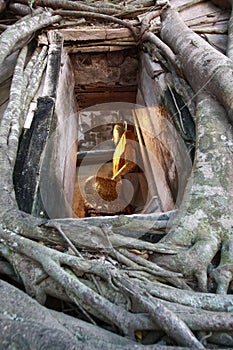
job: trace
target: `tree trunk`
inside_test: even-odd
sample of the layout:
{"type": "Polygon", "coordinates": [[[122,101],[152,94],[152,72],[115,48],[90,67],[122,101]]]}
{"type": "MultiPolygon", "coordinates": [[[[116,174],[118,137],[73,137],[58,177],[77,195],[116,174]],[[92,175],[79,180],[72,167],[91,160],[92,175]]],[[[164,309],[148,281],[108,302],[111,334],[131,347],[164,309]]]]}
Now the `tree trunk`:
{"type": "Polygon", "coordinates": [[[168,9],[163,11],[161,18],[162,18],[161,38],[172,50],[175,54],[183,73],[196,94],[205,90],[212,94],[223,104],[227,111],[231,123],[233,123],[233,88],[231,83],[230,83],[233,70],[233,62],[227,57],[215,49],[208,43],[186,26],[176,11],[172,9],[168,9]],[[177,28],[174,32],[173,28],[177,28]]]}
{"type": "MultiPolygon", "coordinates": [[[[207,48],[208,44],[194,34],[184,25],[176,12],[169,8],[163,16],[161,34],[163,39],[177,55],[177,61],[187,79],[192,86],[197,96],[197,140],[196,153],[193,172],[179,214],[169,232],[163,241],[184,247],[184,251],[178,254],[175,259],[166,259],[165,266],[171,265],[174,269],[183,272],[185,276],[196,276],[201,290],[207,291],[207,273],[212,260],[220,248],[222,260],[214,273],[218,286],[217,292],[226,292],[232,277],[232,272],[231,268],[232,258],[227,247],[231,244],[233,197],[233,185],[231,180],[233,173],[232,154],[231,150],[232,142],[232,130],[223,107],[205,91],[211,92],[215,91],[217,97],[222,103],[224,98],[229,104],[226,109],[229,111],[232,99],[230,89],[224,97],[220,88],[217,95],[215,78],[221,85],[225,79],[230,83],[230,79],[224,76],[220,77],[218,72],[232,70],[232,62],[211,48],[207,48]],[[226,63],[228,68],[222,65],[222,61],[226,63]],[[176,32],[172,31],[175,26],[176,32]]],[[[225,95],[227,87],[232,84],[225,83],[225,95]]]]}
{"type": "MultiPolygon", "coordinates": [[[[26,18],[9,27],[1,36],[0,39],[1,50],[0,59],[0,64],[3,63],[4,59],[13,51],[15,50],[15,46],[18,42],[28,36],[31,40],[30,36],[40,29],[53,23],[55,23],[61,20],[61,16],[53,16],[48,12],[44,12],[42,13],[36,14],[32,17],[26,18]]],[[[36,12],[42,12],[41,10],[36,12]]],[[[22,44],[25,45],[25,43],[22,44]]]]}

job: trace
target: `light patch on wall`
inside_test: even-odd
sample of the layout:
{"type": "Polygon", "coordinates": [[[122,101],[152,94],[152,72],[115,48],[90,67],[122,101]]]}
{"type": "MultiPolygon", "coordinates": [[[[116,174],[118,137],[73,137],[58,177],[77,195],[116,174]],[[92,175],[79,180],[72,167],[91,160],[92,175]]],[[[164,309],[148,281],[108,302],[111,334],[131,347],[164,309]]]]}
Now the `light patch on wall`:
{"type": "Polygon", "coordinates": [[[37,107],[37,102],[33,101],[30,104],[29,109],[24,125],[24,129],[30,129],[31,125],[34,115],[34,113],[37,107]]]}

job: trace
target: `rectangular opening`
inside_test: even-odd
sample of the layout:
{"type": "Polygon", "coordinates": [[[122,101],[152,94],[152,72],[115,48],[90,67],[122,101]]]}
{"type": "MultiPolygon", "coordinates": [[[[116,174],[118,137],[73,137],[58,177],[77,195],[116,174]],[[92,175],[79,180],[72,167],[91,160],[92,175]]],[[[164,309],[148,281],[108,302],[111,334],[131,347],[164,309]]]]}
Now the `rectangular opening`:
{"type": "MultiPolygon", "coordinates": [[[[17,198],[21,209],[38,216],[43,216],[51,218],[97,216],[123,214],[122,210],[117,207],[109,213],[101,207],[87,212],[81,188],[89,176],[98,176],[101,181],[105,177],[104,196],[106,200],[113,173],[113,160],[116,147],[112,141],[112,137],[114,125],[126,122],[134,136],[133,140],[138,144],[140,161],[136,161],[137,169],[129,171],[129,181],[134,184],[133,177],[135,177],[141,190],[142,200],[136,209],[124,207],[124,214],[144,214],[173,210],[177,194],[177,178],[181,179],[180,183],[186,183],[183,179],[184,153],[177,161],[173,156],[175,147],[181,153],[174,136],[174,128],[169,131],[168,123],[170,111],[164,106],[158,106],[161,99],[160,81],[153,72],[158,68],[148,58],[145,65],[145,53],[138,53],[136,46],[132,44],[127,47],[109,45],[106,47],[89,45],[90,34],[88,28],[88,35],[84,45],[79,34],[76,38],[76,45],[73,49],[67,39],[56,53],[58,65],[54,65],[54,56],[50,55],[50,63],[45,75],[50,78],[52,69],[56,78],[50,81],[57,94],[55,99],[44,94],[44,79],[41,85],[37,100],[37,108],[34,114],[34,128],[29,128],[30,132],[25,132],[25,140],[22,150],[24,162],[18,157],[23,166],[19,174],[15,172],[15,187],[20,189],[17,198]],[[139,115],[135,109],[139,100],[142,106],[153,106],[155,112],[150,115],[147,107],[143,107],[144,111],[139,115]],[[40,129],[41,125],[39,113],[40,109],[46,121],[43,136],[40,129]],[[44,139],[36,161],[34,154],[39,150],[33,139],[44,139]],[[32,187],[27,179],[32,179],[31,172],[36,177],[32,187]],[[143,183],[143,173],[145,173],[147,184],[143,183]],[[31,203],[30,208],[24,208],[27,203],[31,203]],[[177,165],[181,170],[177,176],[177,165]],[[32,147],[26,146],[30,140],[32,147]],[[78,147],[78,158],[76,163],[77,149],[78,147]],[[157,161],[153,164],[153,156],[157,161]],[[144,209],[145,197],[147,201],[144,209]],[[36,164],[32,163],[33,158],[36,164]]],[[[106,37],[106,33],[101,29],[100,34],[106,37]]],[[[113,189],[113,198],[117,189],[113,189]]]]}
{"type": "MultiPolygon", "coordinates": [[[[115,146],[112,140],[114,125],[130,119],[130,125],[133,121],[131,112],[128,108],[132,108],[136,102],[138,73],[138,53],[136,48],[130,49],[113,51],[111,52],[98,52],[71,54],[70,57],[74,69],[75,83],[75,93],[79,110],[78,127],[78,147],[77,170],[77,180],[75,185],[74,204],[74,212],[77,217],[118,214],[119,212],[113,210],[105,211],[103,206],[92,210],[87,202],[87,198],[83,193],[86,179],[91,176],[98,175],[98,177],[111,179],[113,175],[112,169],[113,167],[112,162],[115,149],[115,146]],[[132,117],[128,118],[130,113],[132,117]],[[132,107],[128,106],[132,103],[132,107]]],[[[124,208],[123,213],[128,214],[132,213],[132,209],[124,208]]],[[[141,178],[142,174],[133,175],[133,170],[130,177],[141,178]]],[[[145,184],[141,191],[146,195],[147,191],[145,184]]],[[[136,137],[136,127],[134,131],[136,137]]],[[[105,185],[108,186],[108,180],[105,185]]]]}

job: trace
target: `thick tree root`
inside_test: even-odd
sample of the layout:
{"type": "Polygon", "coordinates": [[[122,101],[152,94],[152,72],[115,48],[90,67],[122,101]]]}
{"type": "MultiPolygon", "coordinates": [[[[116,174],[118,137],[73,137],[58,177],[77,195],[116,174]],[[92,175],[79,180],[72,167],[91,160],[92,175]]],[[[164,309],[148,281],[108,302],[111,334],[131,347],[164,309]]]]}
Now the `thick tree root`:
{"type": "Polygon", "coordinates": [[[194,347],[198,349],[204,349],[201,343],[197,340],[183,321],[182,321],[174,314],[162,304],[157,300],[152,297],[147,293],[139,288],[135,288],[135,285],[131,282],[126,280],[120,276],[120,278],[115,277],[114,280],[118,287],[123,289],[126,293],[131,295],[142,307],[151,317],[156,323],[160,323],[162,329],[173,339],[179,344],[185,346],[194,347]]]}
{"type": "MultiPolygon", "coordinates": [[[[233,204],[232,192],[233,193],[232,183],[227,180],[233,176],[231,149],[226,144],[232,145],[232,130],[227,119],[227,115],[223,108],[209,96],[202,93],[202,89],[208,85],[209,90],[214,93],[214,80],[221,68],[218,64],[222,61],[217,51],[210,47],[208,51],[210,55],[208,62],[206,58],[207,44],[186,27],[176,11],[167,7],[162,15],[162,22],[161,37],[169,47],[176,55],[176,62],[183,72],[198,95],[197,117],[198,137],[195,167],[192,178],[186,192],[186,196],[173,227],[163,241],[171,244],[171,249],[175,246],[184,247],[183,251],[179,252],[173,257],[154,257],[153,261],[166,268],[181,272],[185,277],[189,277],[198,282],[199,290],[206,291],[211,287],[208,282],[208,274],[212,268],[211,278],[214,278],[217,284],[217,293],[227,293],[229,285],[232,280],[231,228],[232,224],[231,211],[233,204]],[[213,271],[211,264],[221,246],[221,260],[219,266],[213,271]],[[203,80],[193,72],[193,66],[198,72],[205,71],[206,64],[210,63],[207,80],[203,73],[203,80]],[[172,33],[175,26],[176,32],[174,38],[172,33]],[[212,226],[213,218],[216,223],[212,226]]],[[[223,101],[227,94],[228,101],[225,105],[230,119],[232,107],[230,107],[229,88],[226,95],[222,96],[218,86],[218,100],[223,101]]],[[[230,60],[221,55],[222,58],[232,66],[230,60]]],[[[153,41],[160,50],[160,42],[153,41]]],[[[222,79],[219,75],[218,82],[222,79]]]]}
{"type": "Polygon", "coordinates": [[[60,21],[62,17],[58,16],[53,16],[48,12],[42,12],[44,13],[35,14],[33,17],[22,20],[9,27],[9,29],[5,30],[3,34],[0,37],[1,54],[0,55],[0,64],[3,63],[4,59],[13,51],[15,50],[15,45],[21,40],[27,36],[29,36],[35,32],[35,31],[52,24],[60,21]]]}

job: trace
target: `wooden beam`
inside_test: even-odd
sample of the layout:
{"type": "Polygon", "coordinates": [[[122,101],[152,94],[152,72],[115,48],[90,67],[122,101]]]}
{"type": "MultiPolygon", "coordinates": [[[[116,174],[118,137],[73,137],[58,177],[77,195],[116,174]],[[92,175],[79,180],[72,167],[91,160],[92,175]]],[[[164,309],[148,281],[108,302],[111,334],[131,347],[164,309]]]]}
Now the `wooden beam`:
{"type": "Polygon", "coordinates": [[[66,46],[66,50],[69,54],[82,53],[89,53],[95,52],[93,53],[102,52],[107,52],[120,51],[130,49],[133,47],[135,47],[135,44],[131,45],[127,44],[128,45],[97,45],[89,46],[83,47],[85,46],[79,47],[75,45],[70,46],[66,46]]]}
{"type": "Polygon", "coordinates": [[[80,93],[76,95],[79,108],[79,109],[83,109],[94,105],[102,103],[117,102],[122,102],[135,103],[136,101],[136,91],[125,91],[121,92],[117,91],[112,91],[110,92],[107,91],[103,92],[82,93],[80,93]]]}
{"type": "Polygon", "coordinates": [[[106,160],[112,159],[113,157],[114,149],[107,149],[109,150],[104,150],[86,151],[82,151],[77,153],[77,166],[79,166],[85,157],[85,165],[90,164],[102,163],[106,160]]]}
{"type": "Polygon", "coordinates": [[[107,26],[94,26],[92,27],[88,26],[84,26],[86,27],[78,28],[68,28],[60,29],[59,31],[63,37],[65,42],[66,41],[73,41],[78,42],[89,41],[87,42],[102,40],[109,40],[123,38],[131,38],[133,39],[131,31],[127,28],[111,28],[107,26]]]}

